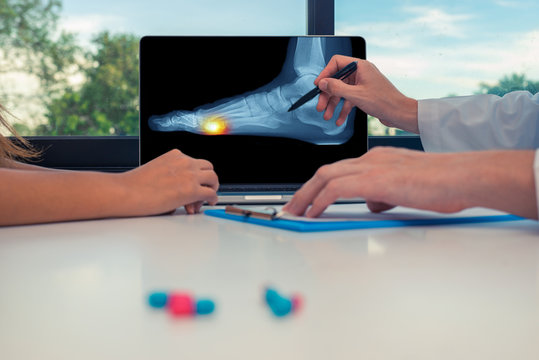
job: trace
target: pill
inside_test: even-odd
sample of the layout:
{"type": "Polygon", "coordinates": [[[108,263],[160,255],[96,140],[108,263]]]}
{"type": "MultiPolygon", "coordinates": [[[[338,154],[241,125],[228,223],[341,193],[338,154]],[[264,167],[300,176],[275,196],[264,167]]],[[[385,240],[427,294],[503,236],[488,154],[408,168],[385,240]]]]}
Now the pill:
{"type": "Polygon", "coordinates": [[[275,288],[270,287],[266,287],[264,297],[265,301],[274,315],[280,317],[286,316],[290,313],[300,309],[302,307],[303,301],[300,295],[296,294],[290,298],[285,297],[280,294],[275,288]]]}
{"type": "Polygon", "coordinates": [[[158,308],[162,308],[166,306],[168,297],[166,293],[162,292],[152,292],[148,297],[148,302],[151,307],[158,308]]]}
{"type": "Polygon", "coordinates": [[[210,314],[214,311],[215,308],[215,304],[212,300],[208,299],[199,299],[196,303],[196,313],[201,315],[205,315],[210,314]]]}
{"type": "Polygon", "coordinates": [[[170,293],[168,300],[168,309],[170,313],[174,316],[190,316],[194,314],[196,310],[195,308],[195,304],[191,295],[187,293],[181,292],[170,293]]]}
{"type": "Polygon", "coordinates": [[[304,301],[301,295],[297,294],[294,294],[291,299],[292,303],[292,311],[294,311],[295,312],[300,310],[303,306],[304,301]]]}
{"type": "Polygon", "coordinates": [[[280,294],[273,288],[267,287],[265,291],[265,300],[268,305],[269,305],[277,301],[282,298],[280,294]]]}
{"type": "Polygon", "coordinates": [[[269,304],[271,310],[275,316],[282,317],[288,315],[292,310],[292,301],[286,298],[281,297],[281,298],[269,304]]]}

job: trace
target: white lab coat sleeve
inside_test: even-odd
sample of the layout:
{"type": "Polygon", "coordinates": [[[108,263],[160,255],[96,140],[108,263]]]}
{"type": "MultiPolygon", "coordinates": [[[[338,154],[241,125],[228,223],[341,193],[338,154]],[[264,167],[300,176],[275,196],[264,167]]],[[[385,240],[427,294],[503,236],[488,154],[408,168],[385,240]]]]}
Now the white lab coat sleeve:
{"type": "Polygon", "coordinates": [[[418,105],[418,124],[422,143],[425,150],[432,152],[463,151],[495,149],[539,149],[539,93],[533,95],[526,91],[514,91],[502,97],[490,94],[436,99],[419,100],[418,105]]]}
{"type": "Polygon", "coordinates": [[[502,97],[494,95],[482,95],[422,100],[418,101],[418,123],[422,145],[426,151],[435,152],[461,151],[499,149],[536,149],[533,169],[535,180],[537,206],[539,211],[539,93],[533,95],[525,91],[514,91],[502,97]]]}

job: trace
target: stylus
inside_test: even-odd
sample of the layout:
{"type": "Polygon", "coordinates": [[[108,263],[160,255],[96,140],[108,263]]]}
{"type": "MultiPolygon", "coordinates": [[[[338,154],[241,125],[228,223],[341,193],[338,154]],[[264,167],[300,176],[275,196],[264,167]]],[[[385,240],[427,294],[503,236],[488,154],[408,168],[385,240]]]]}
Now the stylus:
{"type": "MultiPolygon", "coordinates": [[[[288,110],[288,112],[292,111],[298,108],[322,92],[318,87],[316,87],[304,95],[291,106],[288,110]]],[[[356,61],[349,64],[340,70],[335,74],[330,77],[337,79],[343,80],[349,76],[357,70],[357,61],[356,61]]]]}

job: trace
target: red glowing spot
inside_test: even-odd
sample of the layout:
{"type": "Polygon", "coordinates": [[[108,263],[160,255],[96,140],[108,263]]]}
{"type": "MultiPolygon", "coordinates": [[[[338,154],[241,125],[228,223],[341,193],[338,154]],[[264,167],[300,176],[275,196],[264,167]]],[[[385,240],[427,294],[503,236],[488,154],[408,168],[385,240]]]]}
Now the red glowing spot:
{"type": "Polygon", "coordinates": [[[201,130],[204,134],[209,135],[223,135],[228,133],[229,129],[228,120],[223,116],[216,115],[212,115],[207,117],[202,121],[201,126],[201,130]]]}

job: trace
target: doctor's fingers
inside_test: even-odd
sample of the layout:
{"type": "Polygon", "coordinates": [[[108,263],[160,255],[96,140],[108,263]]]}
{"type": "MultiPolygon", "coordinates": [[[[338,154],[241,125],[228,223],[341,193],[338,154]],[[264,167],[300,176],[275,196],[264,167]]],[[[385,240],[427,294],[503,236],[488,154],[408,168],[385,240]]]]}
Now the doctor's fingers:
{"type": "Polygon", "coordinates": [[[367,200],[366,202],[367,206],[371,212],[376,213],[378,213],[386,211],[391,209],[395,207],[395,205],[391,205],[387,203],[367,200]]]}
{"type": "Polygon", "coordinates": [[[334,55],[330,60],[324,69],[320,72],[319,76],[315,79],[314,84],[318,86],[319,81],[324,78],[328,78],[332,76],[350,63],[354,61],[358,61],[359,59],[352,57],[341,55],[334,55]]]}
{"type": "Polygon", "coordinates": [[[339,177],[357,173],[357,165],[355,161],[353,161],[358,159],[347,159],[329,165],[325,165],[318,169],[314,176],[309,180],[296,192],[291,200],[282,209],[296,215],[303,215],[309,206],[319,193],[326,185],[332,179],[339,177]]]}
{"type": "Polygon", "coordinates": [[[336,121],[336,125],[339,126],[343,125],[354,106],[350,101],[346,100],[344,103],[340,113],[336,121]]]}
{"type": "Polygon", "coordinates": [[[319,217],[326,209],[330,205],[340,198],[353,197],[351,187],[355,187],[356,175],[350,175],[348,176],[338,177],[330,180],[323,186],[313,200],[311,206],[307,211],[305,215],[309,217],[319,217]]]}
{"type": "MultiPolygon", "coordinates": [[[[330,120],[333,116],[336,108],[340,102],[341,98],[332,96],[326,93],[321,93],[319,99],[318,103],[316,107],[317,111],[324,112],[323,120],[330,120]]],[[[338,118],[337,117],[336,124],[339,126],[343,124],[354,106],[354,104],[348,100],[345,100],[342,108],[338,118]]]]}
{"type": "Polygon", "coordinates": [[[323,92],[319,95],[317,106],[316,105],[316,110],[319,112],[324,112],[326,109],[331,96],[327,93],[323,92]]]}
{"type": "Polygon", "coordinates": [[[326,209],[329,206],[339,199],[347,199],[357,197],[362,197],[369,200],[372,197],[376,198],[381,195],[376,194],[376,186],[369,182],[365,177],[360,174],[352,174],[335,178],[328,181],[313,200],[311,206],[307,211],[306,216],[311,217],[319,217],[326,209]]]}
{"type": "Polygon", "coordinates": [[[333,117],[335,110],[340,102],[340,98],[332,96],[333,97],[330,97],[325,111],[323,116],[324,120],[329,120],[333,117]]]}

